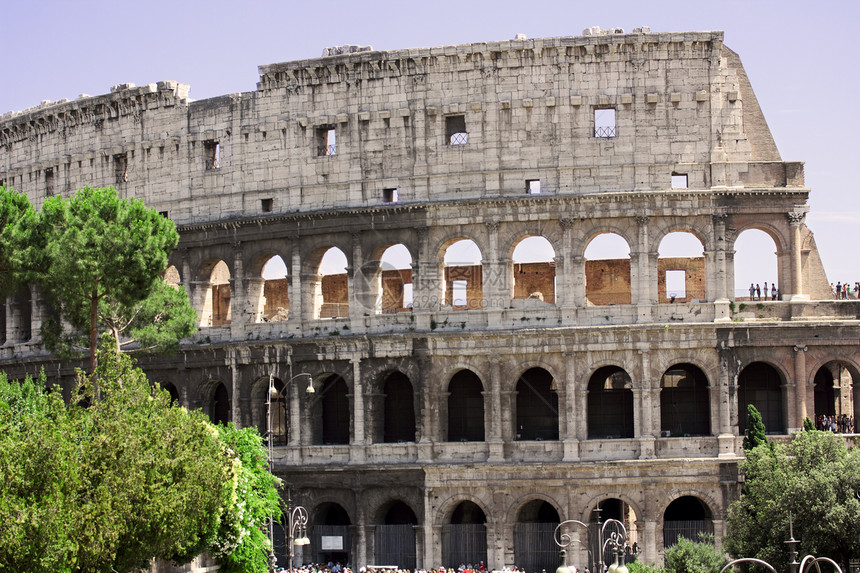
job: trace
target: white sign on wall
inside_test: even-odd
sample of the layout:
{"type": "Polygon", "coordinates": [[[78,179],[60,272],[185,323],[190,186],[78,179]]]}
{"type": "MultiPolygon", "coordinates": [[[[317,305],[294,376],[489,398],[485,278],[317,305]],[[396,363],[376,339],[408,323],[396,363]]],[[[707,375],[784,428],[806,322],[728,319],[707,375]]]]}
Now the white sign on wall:
{"type": "Polygon", "coordinates": [[[321,551],[343,551],[343,536],[321,536],[321,551]]]}

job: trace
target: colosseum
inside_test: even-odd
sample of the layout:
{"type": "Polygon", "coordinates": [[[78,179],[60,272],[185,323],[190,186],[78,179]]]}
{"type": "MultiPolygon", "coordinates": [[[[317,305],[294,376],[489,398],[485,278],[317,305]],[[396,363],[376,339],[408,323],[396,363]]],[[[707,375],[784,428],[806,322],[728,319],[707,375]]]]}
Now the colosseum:
{"type": "MultiPolygon", "coordinates": [[[[856,415],[860,397],[860,301],[834,300],[806,219],[809,195],[802,162],[783,162],[738,55],[724,45],[722,32],[659,33],[588,29],[582,36],[480,43],[387,51],[343,45],[316,59],[260,66],[257,90],[192,102],[187,84],[116,85],[106,94],[52,103],[0,116],[0,180],[26,193],[37,206],[49,195],[71,195],[78,187],[114,185],[124,197],[136,196],[177,223],[181,238],[165,279],[185,286],[199,315],[199,331],[176,355],[141,358],[140,365],[184,406],[270,434],[275,472],[285,480],[284,500],[308,508],[310,544],[294,547],[293,562],[332,561],[414,568],[484,562],[489,569],[555,570],[560,558],[552,533],[562,521],[620,520],[639,559],[657,563],[680,535],[725,534],[727,507],[738,495],[747,404],[756,405],[775,440],[785,439],[814,414],[856,415]],[[741,232],[756,229],[773,239],[775,283],[758,301],[735,295],[735,245],[741,232]],[[693,246],[694,256],[661,255],[669,235],[693,246]]],[[[15,377],[45,367],[51,382],[71,391],[75,364],[54,359],[41,345],[38,325],[46,310],[37,290],[24,288],[0,307],[0,367],[15,377]]],[[[585,542],[571,545],[567,561],[581,569],[594,566],[585,542]]],[[[290,535],[279,528],[277,549],[284,564],[290,535]]]]}

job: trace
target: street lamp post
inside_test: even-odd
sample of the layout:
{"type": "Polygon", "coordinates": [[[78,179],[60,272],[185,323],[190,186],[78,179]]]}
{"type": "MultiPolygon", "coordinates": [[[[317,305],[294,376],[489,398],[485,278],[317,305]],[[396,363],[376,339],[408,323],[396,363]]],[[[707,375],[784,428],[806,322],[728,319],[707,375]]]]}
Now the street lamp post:
{"type": "MultiPolygon", "coordinates": [[[[308,377],[309,381],[306,393],[311,394],[316,393],[313,384],[313,379],[309,373],[300,373],[290,378],[279,392],[274,386],[275,372],[271,371],[269,377],[266,400],[267,431],[266,436],[269,472],[273,474],[273,445],[272,410],[272,399],[280,397],[294,380],[303,376],[308,377]]],[[[293,519],[300,521],[303,515],[304,519],[301,532],[305,531],[304,526],[307,522],[307,512],[300,506],[294,509],[289,516],[290,520],[290,530],[289,534],[290,542],[289,552],[290,560],[289,567],[292,568],[292,561],[293,551],[292,547],[293,531],[293,519]],[[297,514],[295,519],[293,513],[297,514]],[[303,511],[298,512],[299,508],[303,511]]],[[[268,523],[269,551],[269,565],[270,571],[275,571],[277,562],[274,552],[274,519],[270,514],[268,523]]],[[[296,544],[303,545],[310,543],[305,534],[296,540],[296,544]]],[[[280,492],[278,498],[280,504],[280,492]]]]}
{"type": "MultiPolygon", "coordinates": [[[[595,557],[592,553],[590,545],[583,544],[587,549],[589,557],[589,562],[592,568],[592,573],[602,573],[605,562],[605,555],[608,548],[612,552],[613,562],[607,573],[629,573],[625,564],[619,563],[619,559],[622,554],[626,541],[626,529],[620,521],[613,519],[608,519],[604,522],[600,523],[600,511],[599,507],[595,510],[598,515],[598,541],[597,545],[600,549],[599,555],[595,557]]],[[[571,569],[566,563],[566,548],[572,543],[573,539],[570,534],[560,533],[563,526],[573,524],[583,527],[589,533],[589,526],[579,520],[567,520],[558,525],[554,534],[554,541],[560,549],[560,556],[561,564],[555,573],[575,573],[576,568],[571,569]]]]}

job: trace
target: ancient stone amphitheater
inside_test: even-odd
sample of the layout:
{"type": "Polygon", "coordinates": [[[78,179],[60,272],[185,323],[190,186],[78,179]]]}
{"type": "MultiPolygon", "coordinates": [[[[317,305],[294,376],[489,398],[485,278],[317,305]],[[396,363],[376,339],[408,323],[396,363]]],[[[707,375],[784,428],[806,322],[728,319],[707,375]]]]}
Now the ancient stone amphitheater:
{"type": "MultiPolygon", "coordinates": [[[[117,85],[109,94],[41,105],[0,117],[0,180],[28,194],[37,206],[49,195],[71,195],[78,187],[112,185],[174,219],[182,236],[165,279],[185,286],[199,314],[200,332],[175,355],[141,359],[142,366],[186,407],[203,409],[215,420],[272,429],[275,472],[285,480],[284,498],[308,508],[310,545],[295,548],[294,562],[347,560],[351,565],[454,566],[469,562],[541,572],[559,564],[553,532],[560,521],[615,518],[624,523],[641,560],[658,561],[679,535],[724,534],[727,508],[739,491],[738,463],[748,404],[755,404],[777,440],[817,413],[856,415],[860,369],[859,302],[832,299],[811,232],[804,224],[809,198],[802,163],[782,161],[738,55],[724,45],[722,32],[657,33],[589,30],[580,37],[528,39],[382,52],[355,48],[329,50],[319,59],[260,66],[257,90],[192,102],[184,84],[117,85]],[[735,243],[741,232],[760,229],[774,241],[776,300],[742,300],[735,297],[735,243]],[[661,244],[671,234],[694,246],[695,256],[663,256],[661,244]],[[624,245],[620,256],[594,247],[607,240],[624,245]]],[[[15,376],[45,367],[51,382],[71,390],[74,365],[52,358],[40,345],[39,324],[45,309],[36,289],[24,289],[0,307],[0,367],[15,376]]],[[[585,542],[569,547],[569,563],[591,568],[585,542]]],[[[284,530],[278,528],[278,551],[284,564],[284,530]]]]}

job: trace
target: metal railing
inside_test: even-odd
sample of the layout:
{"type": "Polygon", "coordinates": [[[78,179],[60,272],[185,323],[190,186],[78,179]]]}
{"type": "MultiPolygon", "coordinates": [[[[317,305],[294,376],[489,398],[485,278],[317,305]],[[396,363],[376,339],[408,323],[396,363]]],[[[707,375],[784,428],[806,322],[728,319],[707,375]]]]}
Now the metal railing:
{"type": "Polygon", "coordinates": [[[599,126],[595,128],[595,138],[614,138],[616,135],[616,128],[613,126],[599,126]]]}
{"type": "Polygon", "coordinates": [[[336,155],[336,144],[332,145],[327,145],[319,146],[317,150],[318,152],[318,156],[332,156],[336,155]]]}
{"type": "Polygon", "coordinates": [[[449,140],[449,145],[464,145],[468,143],[468,133],[463,132],[459,133],[455,133],[450,135],[449,140]]]}

